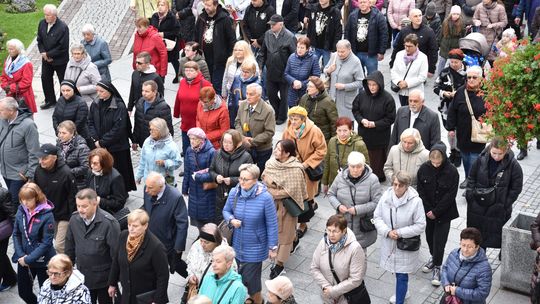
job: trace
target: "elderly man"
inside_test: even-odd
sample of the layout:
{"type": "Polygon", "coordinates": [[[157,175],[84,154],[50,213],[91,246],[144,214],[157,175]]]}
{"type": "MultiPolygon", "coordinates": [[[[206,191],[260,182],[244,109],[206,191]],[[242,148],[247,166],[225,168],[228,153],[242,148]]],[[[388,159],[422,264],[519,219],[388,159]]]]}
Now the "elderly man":
{"type": "Polygon", "coordinates": [[[110,214],[98,207],[100,200],[95,190],[86,188],[79,191],[76,195],[76,202],[77,212],[72,215],[68,227],[65,243],[65,252],[85,277],[84,283],[90,291],[91,299],[93,304],[97,301],[101,304],[112,304],[112,300],[109,296],[107,291],[108,287],[108,278],[113,259],[118,246],[118,241],[120,234],[120,227],[118,221],[110,214]]]}
{"type": "Polygon", "coordinates": [[[235,128],[244,135],[244,144],[249,150],[254,162],[259,168],[262,173],[264,170],[265,164],[272,154],[272,141],[275,131],[276,126],[273,108],[261,98],[262,94],[262,87],[258,84],[254,83],[248,85],[246,89],[246,101],[240,102],[237,116],[235,120],[235,128]]]}
{"type": "Polygon", "coordinates": [[[188,218],[186,205],[182,195],[176,188],[166,184],[165,178],[160,174],[156,172],[150,172],[147,177],[145,182],[146,184],[143,204],[142,209],[146,211],[150,216],[149,229],[163,244],[166,248],[170,267],[170,272],[174,273],[181,260],[182,253],[185,249],[188,227],[188,218]]]}
{"type": "Polygon", "coordinates": [[[100,37],[96,35],[94,27],[92,24],[85,24],[82,29],[83,38],[81,42],[84,46],[93,63],[97,66],[102,80],[106,80],[111,81],[110,73],[108,66],[112,61],[110,51],[107,42],[100,37]]]}
{"type": "Polygon", "coordinates": [[[415,128],[420,132],[422,141],[426,149],[430,150],[433,145],[440,141],[441,135],[440,128],[439,115],[435,112],[424,105],[424,93],[420,90],[415,89],[410,92],[408,97],[409,105],[400,107],[397,112],[396,116],[396,120],[393,126],[390,143],[391,146],[398,144],[400,140],[401,133],[408,128],[415,128]]]}
{"type": "Polygon", "coordinates": [[[14,203],[18,203],[18,194],[21,187],[28,179],[32,180],[38,163],[37,153],[39,149],[39,135],[31,113],[26,110],[19,110],[18,102],[13,97],[7,97],[0,100],[0,172],[13,199],[14,203]]]}
{"type": "Polygon", "coordinates": [[[44,19],[39,22],[37,33],[37,45],[42,58],[42,73],[41,78],[42,86],[45,97],[45,103],[41,105],[41,109],[47,109],[55,106],[56,100],[53,77],[55,71],[60,82],[63,81],[66,68],[69,58],[69,29],[67,25],[57,17],[57,7],[51,4],[46,4],[43,9],[44,15],[44,19]]]}
{"type": "Polygon", "coordinates": [[[289,56],[296,51],[296,39],[293,33],[284,28],[284,18],[276,14],[271,17],[269,23],[271,27],[265,34],[258,58],[258,61],[261,72],[266,66],[266,91],[269,100],[274,110],[277,124],[281,126],[287,119],[287,113],[288,103],[287,99],[288,93],[288,84],[283,76],[289,56]]]}
{"type": "Polygon", "coordinates": [[[70,218],[75,209],[75,197],[77,190],[75,178],[63,158],[58,157],[59,152],[57,146],[50,144],[43,144],[40,148],[37,155],[39,158],[39,166],[36,168],[34,181],[43,191],[48,200],[52,202],[54,206],[53,212],[55,223],[55,245],[57,253],[64,253],[65,238],[70,218]]]}

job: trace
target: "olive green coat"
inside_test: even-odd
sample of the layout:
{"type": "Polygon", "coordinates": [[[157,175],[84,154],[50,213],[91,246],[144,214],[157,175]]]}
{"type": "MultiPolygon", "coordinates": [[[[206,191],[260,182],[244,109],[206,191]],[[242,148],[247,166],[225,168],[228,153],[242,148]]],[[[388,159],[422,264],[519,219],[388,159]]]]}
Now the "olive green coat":
{"type": "Polygon", "coordinates": [[[361,153],[365,156],[367,165],[369,161],[368,149],[361,136],[353,133],[351,139],[346,145],[339,143],[337,136],[331,138],[328,144],[328,150],[325,156],[325,166],[321,184],[330,186],[340,170],[347,167],[347,158],[352,151],[356,151],[361,153]],[[339,154],[337,153],[339,148],[339,154]],[[339,160],[339,166],[338,163],[338,158],[339,160]]]}
{"type": "Polygon", "coordinates": [[[335,103],[329,95],[325,91],[313,98],[307,94],[306,94],[300,98],[299,105],[308,110],[308,118],[314,122],[321,130],[325,138],[326,143],[328,143],[331,137],[335,135],[336,131],[335,123],[338,118],[337,108],[335,103]]]}

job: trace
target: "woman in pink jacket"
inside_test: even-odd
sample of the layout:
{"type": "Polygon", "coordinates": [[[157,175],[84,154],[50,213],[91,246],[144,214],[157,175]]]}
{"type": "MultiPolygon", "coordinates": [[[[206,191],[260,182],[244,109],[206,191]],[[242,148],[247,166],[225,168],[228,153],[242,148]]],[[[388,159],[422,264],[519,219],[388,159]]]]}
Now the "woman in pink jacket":
{"type": "Polygon", "coordinates": [[[388,20],[390,25],[392,29],[392,38],[394,39],[401,29],[401,20],[408,16],[410,11],[415,8],[415,0],[389,0],[387,12],[388,20]]]}

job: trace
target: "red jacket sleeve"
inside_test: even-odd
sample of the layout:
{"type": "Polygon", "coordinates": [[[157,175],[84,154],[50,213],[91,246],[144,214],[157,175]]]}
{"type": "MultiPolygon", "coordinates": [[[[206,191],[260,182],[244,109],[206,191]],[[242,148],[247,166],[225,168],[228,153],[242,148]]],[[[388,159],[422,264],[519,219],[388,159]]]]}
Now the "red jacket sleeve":
{"type": "MultiPolygon", "coordinates": [[[[33,67],[31,63],[26,63],[21,70],[22,76],[21,80],[18,83],[18,94],[23,94],[31,87],[33,78],[33,67]]],[[[16,92],[17,90],[16,83],[11,83],[10,88],[11,92],[16,92]]]]}
{"type": "Polygon", "coordinates": [[[156,35],[153,36],[154,44],[156,47],[157,51],[159,54],[160,67],[158,73],[160,76],[164,77],[167,75],[167,71],[168,59],[167,50],[165,44],[160,36],[156,34],[156,35]]]}

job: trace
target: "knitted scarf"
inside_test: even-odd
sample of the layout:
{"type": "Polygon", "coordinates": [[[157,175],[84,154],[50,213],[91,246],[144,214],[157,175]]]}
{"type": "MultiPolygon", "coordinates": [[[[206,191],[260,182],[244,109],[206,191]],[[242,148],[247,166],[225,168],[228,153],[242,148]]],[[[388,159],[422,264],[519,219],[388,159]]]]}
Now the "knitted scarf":
{"type": "Polygon", "coordinates": [[[419,49],[417,47],[417,50],[411,55],[409,55],[405,54],[403,58],[404,60],[405,65],[407,65],[413,61],[417,58],[419,53],[419,49]]]}
{"type": "Polygon", "coordinates": [[[139,236],[135,237],[128,236],[127,242],[126,243],[126,247],[128,262],[130,262],[130,264],[138,251],[144,239],[145,233],[143,233],[139,236]]]}
{"type": "Polygon", "coordinates": [[[296,157],[290,157],[284,162],[280,162],[273,156],[267,161],[263,175],[268,177],[279,187],[283,188],[296,203],[303,209],[304,206],[303,201],[308,197],[305,182],[302,164],[298,161],[296,157]]]}
{"type": "Polygon", "coordinates": [[[345,234],[339,241],[335,243],[331,243],[326,234],[325,237],[324,235],[325,241],[331,252],[335,254],[337,252],[343,248],[347,239],[347,234],[345,234]]]}

